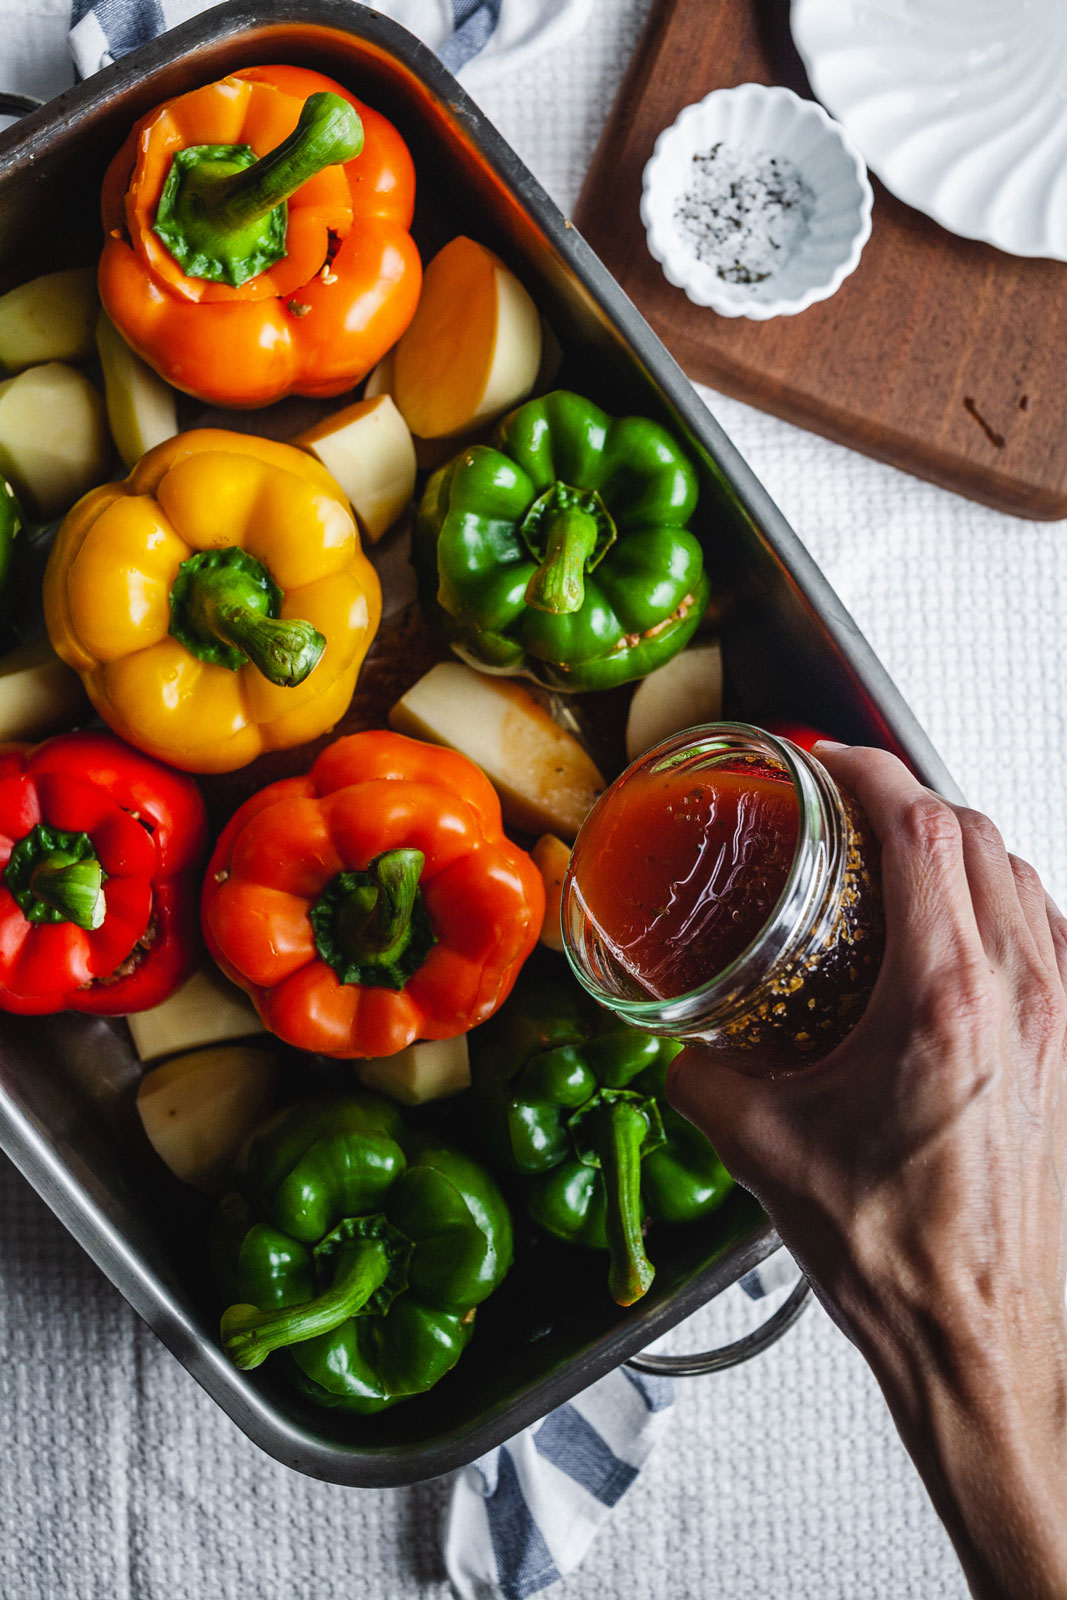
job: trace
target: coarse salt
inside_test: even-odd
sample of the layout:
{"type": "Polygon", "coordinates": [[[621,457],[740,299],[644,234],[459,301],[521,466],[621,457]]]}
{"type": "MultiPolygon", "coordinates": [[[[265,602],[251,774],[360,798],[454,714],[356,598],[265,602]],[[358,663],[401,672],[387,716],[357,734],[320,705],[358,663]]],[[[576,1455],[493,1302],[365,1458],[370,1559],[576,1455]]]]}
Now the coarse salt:
{"type": "Polygon", "coordinates": [[[806,236],[815,207],[815,195],[790,160],[763,151],[753,152],[721,142],[692,155],[689,181],[676,202],[673,218],[682,242],[698,262],[710,265],[722,281],[740,285],[762,283],[786,263],[806,236]]]}

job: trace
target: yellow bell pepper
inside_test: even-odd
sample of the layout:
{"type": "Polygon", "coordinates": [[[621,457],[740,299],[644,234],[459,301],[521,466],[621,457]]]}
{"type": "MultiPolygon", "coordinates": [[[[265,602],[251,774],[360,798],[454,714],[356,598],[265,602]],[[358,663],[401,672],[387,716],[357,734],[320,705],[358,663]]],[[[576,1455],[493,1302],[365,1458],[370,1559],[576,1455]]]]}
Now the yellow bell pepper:
{"type": "Polygon", "coordinates": [[[56,653],[80,674],[96,711],[115,732],[145,752],[194,773],[240,768],[264,751],[305,743],[331,728],[345,712],[382,611],[379,579],[364,555],[344,493],[315,458],[293,446],[225,430],[201,429],[170,438],[144,456],[125,481],[98,488],[81,499],[60,525],[44,581],[45,619],[56,653]]]}

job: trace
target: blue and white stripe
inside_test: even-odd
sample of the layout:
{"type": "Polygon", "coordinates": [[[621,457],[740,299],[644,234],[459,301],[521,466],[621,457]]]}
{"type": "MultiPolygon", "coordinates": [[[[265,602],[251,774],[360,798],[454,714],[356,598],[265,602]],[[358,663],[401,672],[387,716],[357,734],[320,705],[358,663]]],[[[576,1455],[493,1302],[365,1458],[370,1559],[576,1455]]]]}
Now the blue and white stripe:
{"type": "Polygon", "coordinates": [[[600,1527],[632,1484],[666,1427],[673,1398],[672,1381],[620,1368],[506,1443],[466,1468],[456,1481],[446,1535],[445,1562],[457,1600],[519,1600],[538,1593],[578,1567],[600,1527]]]}
{"type": "MultiPolygon", "coordinates": [[[[479,58],[505,69],[535,51],[559,45],[565,36],[580,27],[589,12],[589,0],[382,0],[373,8],[399,22],[430,46],[454,74],[479,58]]],[[[78,75],[84,78],[207,8],[215,0],[73,0],[70,45],[78,75]]]]}
{"type": "MultiPolygon", "coordinates": [[[[456,1475],[445,1536],[445,1561],[455,1600],[525,1600],[551,1586],[579,1566],[598,1532],[634,1481],[669,1424],[675,1381],[621,1367],[456,1475]]],[[[778,1252],[743,1278],[739,1285],[755,1301],[796,1280],[796,1269],[785,1251],[778,1252]]]]}

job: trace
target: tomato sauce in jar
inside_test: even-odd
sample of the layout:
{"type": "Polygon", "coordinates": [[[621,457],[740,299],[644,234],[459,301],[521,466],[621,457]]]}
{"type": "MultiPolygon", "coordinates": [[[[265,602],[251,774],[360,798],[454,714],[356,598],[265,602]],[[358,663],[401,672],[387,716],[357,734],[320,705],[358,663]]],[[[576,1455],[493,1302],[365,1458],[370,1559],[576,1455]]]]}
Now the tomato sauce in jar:
{"type": "Polygon", "coordinates": [[[750,1059],[745,1070],[775,1073],[827,1053],[849,1032],[864,1010],[880,964],[884,935],[876,845],[857,807],[810,754],[775,736],[743,724],[717,724],[668,739],[622,774],[599,800],[579,832],[563,887],[563,944],[574,972],[593,997],[637,1028],[682,1039],[697,1039],[750,1059]]]}
{"type": "Polygon", "coordinates": [[[731,964],[758,935],[783,891],[796,851],[798,809],[795,790],[786,776],[767,769],[724,769],[702,774],[639,771],[619,793],[617,805],[594,814],[582,835],[576,871],[580,876],[586,913],[640,986],[659,999],[681,996],[731,964]]]}

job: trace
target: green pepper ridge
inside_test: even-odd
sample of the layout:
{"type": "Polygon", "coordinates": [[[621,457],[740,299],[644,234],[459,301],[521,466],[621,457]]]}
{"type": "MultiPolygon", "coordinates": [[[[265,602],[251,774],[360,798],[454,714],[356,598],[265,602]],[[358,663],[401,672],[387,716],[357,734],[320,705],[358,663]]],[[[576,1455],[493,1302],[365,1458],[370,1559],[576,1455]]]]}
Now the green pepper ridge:
{"type": "Polygon", "coordinates": [[[685,647],[707,611],[709,587],[701,544],[688,528],[699,494],[696,473],[677,440],[656,421],[638,417],[612,418],[586,398],[562,389],[523,404],[501,422],[491,445],[472,445],[430,476],[417,510],[413,550],[421,603],[462,659],[490,670],[523,673],[558,691],[602,690],[642,677],[685,647]]]}
{"type": "Polygon", "coordinates": [[[472,1089],[484,1146],[507,1172],[517,1175],[525,1209],[534,1222],[559,1238],[609,1252],[609,1288],[619,1304],[630,1305],[648,1290],[654,1270],[642,1240],[645,1222],[681,1223],[699,1220],[717,1208],[732,1188],[732,1181],[706,1138],[669,1106],[664,1096],[668,1066],[681,1047],[677,1042],[646,1035],[596,1011],[558,963],[541,963],[536,971],[527,966],[500,1012],[470,1036],[472,1089]]]}
{"type": "Polygon", "coordinates": [[[511,1217],[501,1192],[485,1167],[409,1124],[397,1106],[379,1097],[362,1093],[316,1097],[285,1108],[253,1132],[240,1157],[237,1178],[242,1192],[223,1197],[212,1229],[210,1251],[224,1311],[219,1333],[228,1357],[244,1370],[257,1366],[274,1351],[280,1371],[313,1402],[366,1416],[431,1389],[458,1362],[474,1333],[475,1311],[503,1280],[512,1260],[511,1217]]]}

